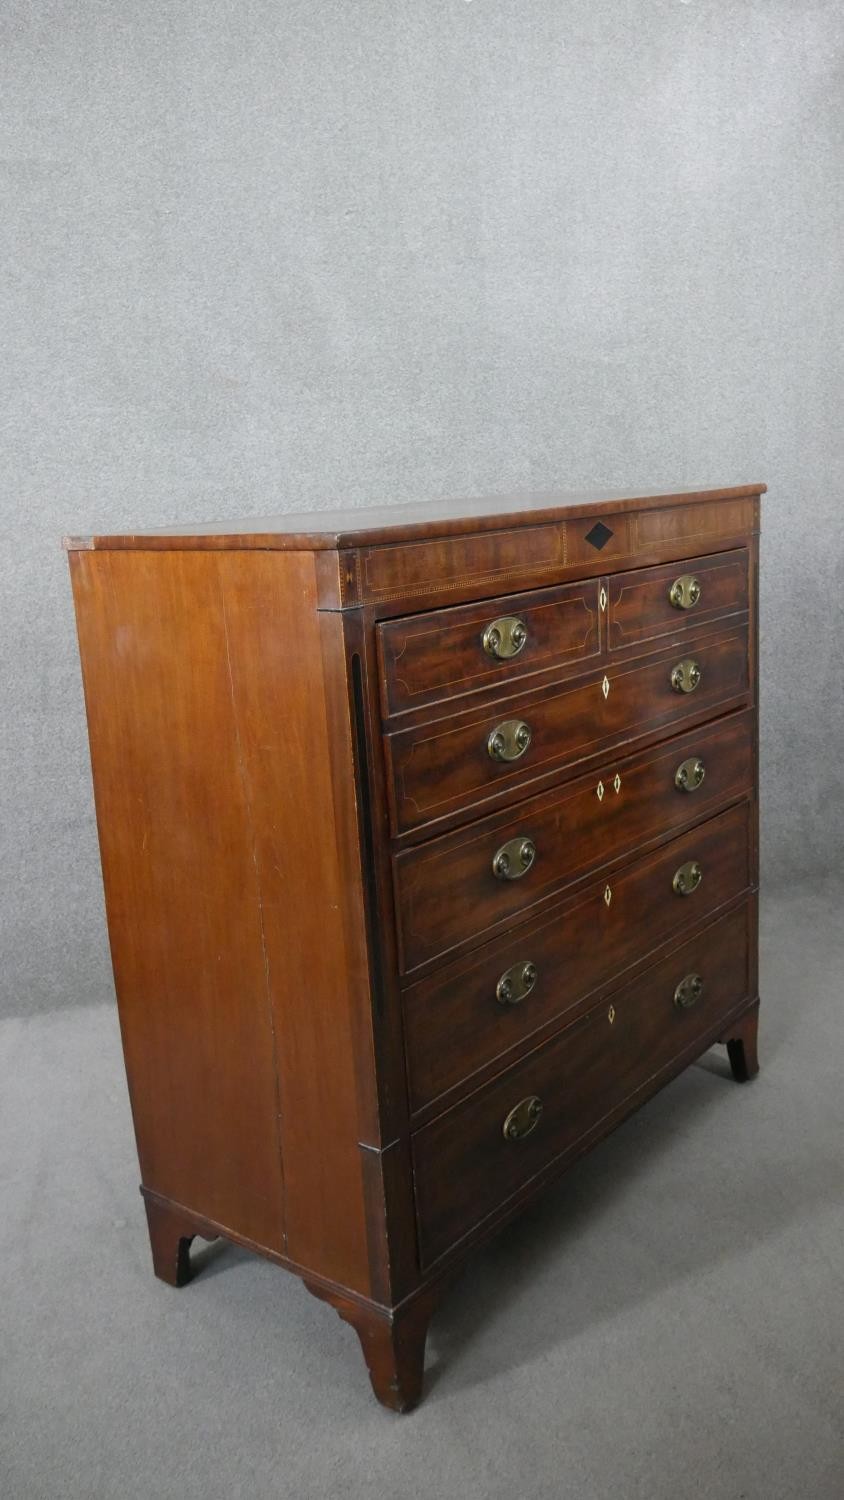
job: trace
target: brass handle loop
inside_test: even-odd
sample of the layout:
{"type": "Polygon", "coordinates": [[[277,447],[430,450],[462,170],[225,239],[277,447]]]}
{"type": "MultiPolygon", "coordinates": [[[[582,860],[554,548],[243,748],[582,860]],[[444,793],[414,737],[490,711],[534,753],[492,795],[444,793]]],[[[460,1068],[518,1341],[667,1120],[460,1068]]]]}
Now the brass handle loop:
{"type": "Polygon", "coordinates": [[[693,692],[699,685],[702,677],[702,673],[699,663],[694,659],[689,658],[678,662],[672,669],[670,676],[671,687],[675,692],[687,694],[693,692]]]}
{"type": "Polygon", "coordinates": [[[704,780],[706,772],[704,763],[700,758],[692,757],[681,763],[677,768],[674,779],[675,785],[678,789],[691,794],[700,787],[704,780]]]}
{"type": "Polygon", "coordinates": [[[503,1123],[503,1135],[507,1141],[521,1141],[535,1130],[540,1120],[543,1110],[543,1104],[539,1097],[534,1095],[521,1100],[507,1115],[503,1123]]]}
{"type": "Polygon", "coordinates": [[[523,961],[512,966],[501,975],[496,986],[496,999],[502,1006],[513,1006],[518,1004],[534,989],[538,976],[537,967],[530,961],[523,961]]]}
{"type": "Polygon", "coordinates": [[[536,858],[537,851],[533,840],[523,835],[506,842],[494,855],[492,865],[494,875],[500,880],[515,880],[521,878],[532,866],[536,858]]]}
{"type": "Polygon", "coordinates": [[[703,876],[702,866],[696,861],[689,861],[677,869],[674,875],[672,883],[674,893],[683,896],[688,896],[698,889],[701,883],[703,876]]]}
{"type": "Polygon", "coordinates": [[[674,581],[670,588],[668,596],[672,606],[678,609],[687,610],[694,608],[700,601],[702,589],[699,579],[693,575],[683,575],[674,581]]]}
{"type": "Polygon", "coordinates": [[[491,731],[487,740],[487,750],[491,758],[500,762],[511,762],[519,759],[529,747],[532,739],[532,732],[528,722],[516,719],[510,719],[502,722],[491,731]]]}
{"type": "Polygon", "coordinates": [[[705,986],[702,977],[696,973],[692,973],[684,977],[677,986],[674,993],[674,1004],[681,1009],[690,1009],[701,999],[705,986]]]}
{"type": "Polygon", "coordinates": [[[486,626],[481,637],[483,649],[488,655],[497,660],[508,660],[519,654],[527,642],[528,632],[523,620],[516,617],[499,617],[486,626]]]}

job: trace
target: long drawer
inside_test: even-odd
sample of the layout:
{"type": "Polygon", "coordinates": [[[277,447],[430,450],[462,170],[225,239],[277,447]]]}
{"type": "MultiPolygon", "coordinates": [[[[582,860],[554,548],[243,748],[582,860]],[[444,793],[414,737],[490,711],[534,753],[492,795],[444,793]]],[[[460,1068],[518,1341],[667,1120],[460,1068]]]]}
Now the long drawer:
{"type": "Polygon", "coordinates": [[[398,833],[475,804],[515,793],[540,775],[548,776],[633,737],[660,731],[672,732],[685,719],[737,706],[749,692],[747,629],[743,626],[648,661],[610,666],[576,682],[497,700],[493,705],[386,735],[385,742],[393,829],[398,833]]]}
{"type": "Polygon", "coordinates": [[[415,1112],[460,1085],[468,1087],[473,1074],[525,1043],[542,1028],[583,1007],[586,998],[600,988],[622,984],[624,971],[673,938],[679,942],[689,929],[741,895],[749,886],[752,855],[749,806],[743,802],[682,835],[663,848],[579,893],[574,900],[486,946],[479,952],[412,985],[403,995],[404,1027],[411,1105],[415,1112]]]}
{"type": "Polygon", "coordinates": [[[420,1257],[427,1266],[456,1242],[613,1115],[643,1097],[679,1059],[685,1059],[747,998],[749,942],[747,907],[743,907],[689,941],[614,996],[414,1135],[412,1142],[420,1257]]]}
{"type": "Polygon", "coordinates": [[[394,856],[393,862],[401,972],[406,973],[458,949],[474,946],[586,873],[703,818],[713,805],[736,797],[750,790],[753,765],[753,714],[733,714],[627,758],[608,762],[600,771],[584,776],[508,810],[394,856]],[[698,784],[696,762],[703,768],[698,784]]]}

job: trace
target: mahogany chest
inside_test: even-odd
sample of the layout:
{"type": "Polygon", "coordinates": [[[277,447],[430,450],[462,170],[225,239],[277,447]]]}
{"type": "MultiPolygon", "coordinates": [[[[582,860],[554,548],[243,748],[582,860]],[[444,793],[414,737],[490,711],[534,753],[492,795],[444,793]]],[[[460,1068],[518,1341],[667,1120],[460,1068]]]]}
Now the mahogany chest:
{"type": "Polygon", "coordinates": [[[420,1398],[426,1330],[435,1302],[464,1257],[570,1163],[715,1042],[726,1043],[737,1080],[757,1071],[757,556],[761,485],[686,493],[510,496],[67,540],[76,606],[111,951],[155,1272],[177,1286],[189,1279],[191,1238],[225,1236],[289,1268],[358,1331],[378,1400],[404,1411],[420,1398]]]}

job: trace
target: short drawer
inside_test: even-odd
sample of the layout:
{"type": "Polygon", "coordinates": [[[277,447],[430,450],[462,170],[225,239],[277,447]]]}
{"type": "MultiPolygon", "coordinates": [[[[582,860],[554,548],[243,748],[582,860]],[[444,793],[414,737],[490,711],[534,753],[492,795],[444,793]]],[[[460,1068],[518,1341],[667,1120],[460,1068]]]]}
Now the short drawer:
{"type": "Polygon", "coordinates": [[[748,609],[748,553],[744,548],[679,563],[639,569],[615,575],[608,579],[608,618],[607,639],[610,652],[667,635],[675,635],[685,627],[695,627],[748,609]]]}
{"type": "Polygon", "coordinates": [[[501,1209],[538,1175],[634,1105],[662,1082],[679,1062],[688,1060],[748,997],[749,913],[745,906],[694,937],[618,993],[414,1135],[412,1145],[421,1261],[427,1266],[490,1215],[501,1209]]]}
{"type": "Polygon", "coordinates": [[[746,712],[698,728],[627,759],[609,761],[600,771],[584,776],[513,808],[394,856],[394,874],[402,972],[407,973],[432,960],[481,941],[560,891],[566,884],[646,843],[701,820],[712,806],[750,791],[753,760],[752,713],[746,712]],[[700,761],[704,778],[697,784],[693,767],[700,761]],[[677,783],[685,763],[688,787],[677,783]]]}
{"type": "Polygon", "coordinates": [[[598,579],[557,587],[551,587],[395,620],[377,625],[382,712],[388,716],[481,689],[490,689],[537,673],[587,661],[600,652],[598,579]]]}
{"type": "Polygon", "coordinates": [[[548,776],[633,737],[673,727],[688,718],[735,706],[749,691],[747,630],[745,625],[729,633],[642,663],[610,666],[572,684],[499,700],[482,711],[460,714],[385,736],[393,830],[400,833],[473,805],[514,793],[539,776],[548,776]]]}
{"type": "Polygon", "coordinates": [[[681,835],[665,847],[586,889],[561,909],[558,905],[539,922],[529,923],[459,963],[440,970],[411,986],[404,994],[404,1031],[412,1110],[416,1111],[458,1086],[514,1048],[524,1044],[542,1028],[583,1007],[589,995],[613,982],[629,967],[669,940],[681,941],[689,929],[741,895],[750,884],[751,859],[749,808],[744,802],[681,835]]]}

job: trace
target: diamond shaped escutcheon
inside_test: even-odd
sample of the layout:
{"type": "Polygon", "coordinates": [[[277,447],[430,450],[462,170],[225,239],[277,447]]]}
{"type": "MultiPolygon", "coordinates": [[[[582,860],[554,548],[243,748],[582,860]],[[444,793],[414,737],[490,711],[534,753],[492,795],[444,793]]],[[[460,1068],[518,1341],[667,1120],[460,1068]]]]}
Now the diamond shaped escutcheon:
{"type": "Polygon", "coordinates": [[[594,547],[598,551],[602,550],[614,534],[612,530],[603,523],[599,521],[586,533],[585,541],[594,547]]]}

